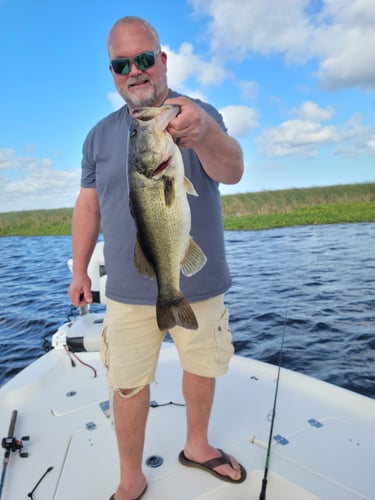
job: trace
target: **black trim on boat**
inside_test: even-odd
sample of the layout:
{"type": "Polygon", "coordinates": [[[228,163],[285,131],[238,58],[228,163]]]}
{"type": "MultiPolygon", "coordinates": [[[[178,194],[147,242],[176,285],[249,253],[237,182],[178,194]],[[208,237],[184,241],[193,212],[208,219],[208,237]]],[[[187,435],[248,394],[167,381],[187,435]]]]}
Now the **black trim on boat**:
{"type": "Polygon", "coordinates": [[[86,352],[86,349],[84,345],[84,338],[85,337],[82,336],[78,337],[67,337],[66,340],[69,351],[76,352],[86,352]]]}

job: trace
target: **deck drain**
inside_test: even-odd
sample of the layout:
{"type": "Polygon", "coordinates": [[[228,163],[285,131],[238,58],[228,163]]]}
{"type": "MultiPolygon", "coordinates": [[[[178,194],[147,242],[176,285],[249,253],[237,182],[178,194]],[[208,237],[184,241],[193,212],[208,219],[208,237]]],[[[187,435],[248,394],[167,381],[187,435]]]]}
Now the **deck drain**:
{"type": "Polygon", "coordinates": [[[163,457],[155,455],[152,455],[146,459],[146,465],[151,468],[155,468],[159,467],[163,464],[164,460],[163,457]]]}
{"type": "Polygon", "coordinates": [[[91,422],[86,423],[86,429],[90,431],[96,430],[97,426],[96,426],[95,422],[89,421],[91,422]]]}

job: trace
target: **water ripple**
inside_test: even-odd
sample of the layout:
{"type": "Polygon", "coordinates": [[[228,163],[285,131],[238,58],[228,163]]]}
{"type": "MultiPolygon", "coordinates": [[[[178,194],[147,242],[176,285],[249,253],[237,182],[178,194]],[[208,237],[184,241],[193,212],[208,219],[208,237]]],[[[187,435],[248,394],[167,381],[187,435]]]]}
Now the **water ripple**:
{"type": "MultiPolygon", "coordinates": [[[[375,260],[374,247],[375,223],[287,228],[264,231],[227,232],[225,236],[229,263],[234,285],[225,297],[229,308],[235,351],[243,355],[275,364],[279,363],[281,342],[284,334],[284,350],[282,354],[282,366],[308,374],[375,398],[375,260]]],[[[1,260],[0,265],[0,299],[2,306],[0,313],[0,384],[7,380],[32,361],[43,354],[43,336],[51,334],[65,319],[71,308],[67,293],[70,278],[66,263],[70,255],[70,237],[0,237],[1,260]]]]}

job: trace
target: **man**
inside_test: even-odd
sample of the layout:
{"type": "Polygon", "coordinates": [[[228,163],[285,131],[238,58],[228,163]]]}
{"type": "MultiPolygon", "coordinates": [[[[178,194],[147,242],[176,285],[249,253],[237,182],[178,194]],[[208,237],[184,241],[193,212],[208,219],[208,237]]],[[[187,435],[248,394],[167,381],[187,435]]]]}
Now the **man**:
{"type": "Polygon", "coordinates": [[[181,289],[194,311],[199,323],[197,332],[176,327],[170,331],[179,353],[183,370],[183,392],[186,403],[187,431],[185,446],[179,457],[181,464],[200,466],[222,479],[233,482],[242,482],[247,474],[236,460],[210,445],[207,436],[210,413],[214,395],[215,377],[225,373],[233,351],[227,313],[222,296],[231,284],[224,253],[224,244],[218,183],[237,183],[243,174],[242,152],[238,143],[226,133],[221,117],[212,106],[189,99],[169,90],[167,83],[167,55],[161,51],[159,37],[153,27],[141,18],[125,17],[116,22],[108,35],[108,51],[111,62],[110,69],[117,89],[127,105],[105,118],[93,128],[86,139],[83,151],[81,188],[74,211],[72,228],[73,274],[68,294],[76,307],[92,301],[87,266],[97,239],[101,222],[104,236],[107,277],[107,310],[104,324],[102,358],[106,367],[108,383],[114,392],[113,411],[120,461],[120,483],[112,499],[127,500],[141,497],[147,488],[146,478],[142,470],[142,458],[150,396],[149,384],[153,382],[160,345],[166,332],[159,332],[155,316],[156,284],[140,275],[135,268],[133,256],[136,230],[129,208],[126,173],[127,135],[133,110],[142,106],[159,106],[165,103],[179,105],[182,111],[168,125],[168,131],[179,145],[183,155],[186,176],[191,180],[200,197],[191,200],[192,236],[207,255],[208,262],[198,274],[189,278],[181,277],[181,289]]]}

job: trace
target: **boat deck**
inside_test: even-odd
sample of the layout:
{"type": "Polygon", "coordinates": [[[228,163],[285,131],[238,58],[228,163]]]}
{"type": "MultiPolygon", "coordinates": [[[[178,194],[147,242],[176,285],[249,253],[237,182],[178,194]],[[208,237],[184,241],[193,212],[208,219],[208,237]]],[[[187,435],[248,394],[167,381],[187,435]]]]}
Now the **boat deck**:
{"type": "MultiPolygon", "coordinates": [[[[34,500],[107,500],[116,488],[119,474],[116,441],[109,410],[109,400],[104,371],[97,352],[84,352],[77,355],[83,362],[95,368],[97,375],[88,367],[76,361],[74,368],[65,349],[54,349],[28,367],[0,390],[0,435],[6,437],[12,412],[18,410],[15,434],[18,440],[24,435],[30,436],[23,449],[30,456],[22,459],[16,452],[11,455],[1,500],[16,500],[26,498],[47,470],[52,467],[37,487],[33,496],[34,500]]],[[[229,373],[218,380],[210,430],[210,442],[236,457],[247,468],[248,478],[244,483],[236,485],[223,482],[204,472],[182,466],[177,458],[184,444],[185,430],[185,411],[181,388],[181,372],[174,344],[165,343],[162,348],[156,382],[151,388],[152,400],[147,427],[144,459],[151,457],[154,465],[161,456],[162,464],[158,467],[143,466],[150,486],[143,499],[184,500],[198,499],[213,500],[258,499],[263,476],[277,373],[277,367],[236,356],[232,360],[229,373]]],[[[318,498],[334,500],[374,499],[375,401],[320,381],[282,369],[280,383],[268,480],[267,500],[310,500],[318,498]]]]}

